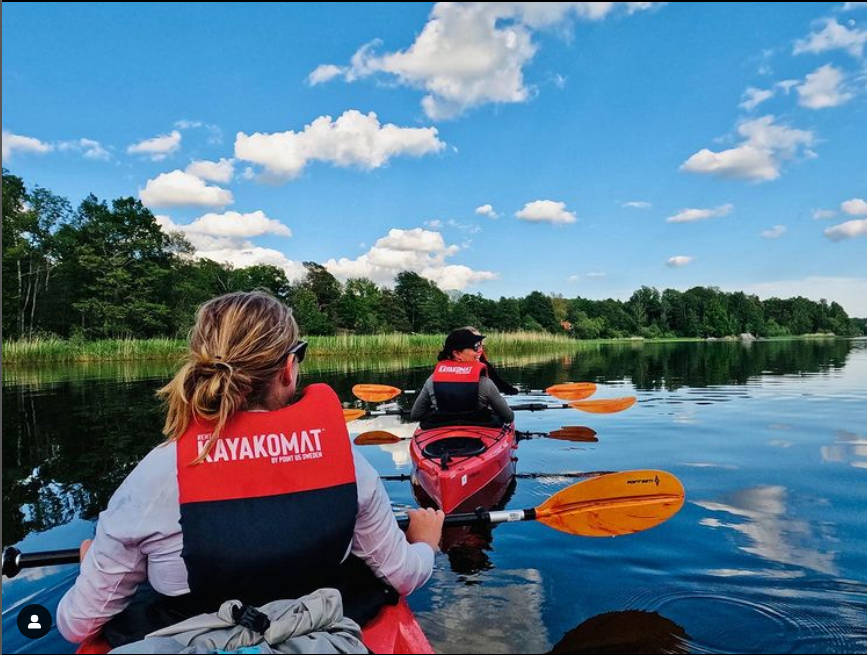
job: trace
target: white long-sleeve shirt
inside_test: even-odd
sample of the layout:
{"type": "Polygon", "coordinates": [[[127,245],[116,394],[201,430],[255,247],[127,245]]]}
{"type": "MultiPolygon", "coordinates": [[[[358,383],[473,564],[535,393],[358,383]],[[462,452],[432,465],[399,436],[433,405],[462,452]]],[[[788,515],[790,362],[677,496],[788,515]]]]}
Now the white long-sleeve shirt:
{"type": "MultiPolygon", "coordinates": [[[[76,644],[98,632],[102,625],[128,605],[139,584],[147,580],[158,593],[168,596],[179,596],[190,592],[185,564],[181,556],[183,541],[179,522],[180,516],[175,443],[156,447],[139,463],[113,495],[106,510],[100,514],[93,543],[81,565],[81,571],[74,585],[62,598],[57,611],[57,624],[62,637],[76,644]]],[[[432,574],[435,552],[425,543],[409,544],[395,521],[389,499],[376,471],[362,455],[353,449],[358,495],[358,506],[355,529],[350,550],[365,561],[378,576],[385,579],[403,596],[423,585],[432,574]]]]}

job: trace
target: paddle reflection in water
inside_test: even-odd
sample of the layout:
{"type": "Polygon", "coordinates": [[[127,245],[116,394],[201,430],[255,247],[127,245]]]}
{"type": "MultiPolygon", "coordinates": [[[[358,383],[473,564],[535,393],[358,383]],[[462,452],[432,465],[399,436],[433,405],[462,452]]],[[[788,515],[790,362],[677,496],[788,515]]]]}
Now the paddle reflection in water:
{"type": "MultiPolygon", "coordinates": [[[[492,550],[493,530],[497,525],[472,525],[468,526],[444,526],[441,550],[448,558],[452,571],[463,576],[471,576],[494,567],[486,551],[492,550]]],[[[505,487],[497,485],[487,487],[474,497],[478,507],[487,510],[499,510],[504,509],[515,492],[517,482],[513,477],[505,487]]],[[[421,507],[436,507],[436,503],[424,490],[420,485],[412,484],[413,495],[421,507]]],[[[477,584],[472,577],[461,579],[467,585],[477,584]]],[[[463,506],[459,511],[468,511],[463,506]]]]}
{"type": "Polygon", "coordinates": [[[599,614],[587,620],[568,632],[550,650],[550,655],[583,654],[597,653],[605,654],[629,653],[639,655],[649,655],[663,653],[690,653],[690,638],[682,626],[655,612],[636,610],[626,610],[599,614]]]}

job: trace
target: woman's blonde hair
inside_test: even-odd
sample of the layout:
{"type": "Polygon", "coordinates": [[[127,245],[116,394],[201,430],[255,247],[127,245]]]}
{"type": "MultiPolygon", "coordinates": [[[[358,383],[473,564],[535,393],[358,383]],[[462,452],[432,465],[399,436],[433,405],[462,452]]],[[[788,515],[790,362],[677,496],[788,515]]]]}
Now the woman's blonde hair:
{"type": "Polygon", "coordinates": [[[298,340],[299,331],[290,308],[266,293],[256,291],[230,293],[210,300],[200,307],[191,333],[188,360],[170,382],[157,392],[167,405],[167,416],[163,430],[168,442],[176,441],[185,433],[194,417],[213,423],[213,428],[208,442],[195,462],[201,462],[215,443],[230,417],[236,412],[264,402],[275,376],[285,364],[287,352],[298,340]]]}

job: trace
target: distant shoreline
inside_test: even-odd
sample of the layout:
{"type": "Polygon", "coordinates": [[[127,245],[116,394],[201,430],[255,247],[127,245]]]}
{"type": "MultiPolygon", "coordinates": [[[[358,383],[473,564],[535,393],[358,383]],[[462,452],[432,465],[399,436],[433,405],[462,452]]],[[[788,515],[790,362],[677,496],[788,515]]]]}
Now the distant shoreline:
{"type": "MultiPolygon", "coordinates": [[[[181,360],[187,352],[187,342],[183,339],[118,339],[87,341],[52,338],[37,338],[3,342],[2,363],[9,366],[48,363],[103,362],[114,361],[162,361],[181,360]]],[[[560,335],[532,332],[492,333],[488,334],[486,343],[496,357],[547,352],[558,353],[578,350],[588,345],[602,344],[708,342],[739,342],[824,339],[842,338],[832,334],[815,334],[752,339],[742,339],[736,336],[704,338],[691,337],[647,339],[639,337],[581,340],[560,335]]],[[[442,334],[394,334],[374,335],[309,336],[310,352],[318,357],[404,355],[430,353],[435,355],[445,338],[442,334]]]]}

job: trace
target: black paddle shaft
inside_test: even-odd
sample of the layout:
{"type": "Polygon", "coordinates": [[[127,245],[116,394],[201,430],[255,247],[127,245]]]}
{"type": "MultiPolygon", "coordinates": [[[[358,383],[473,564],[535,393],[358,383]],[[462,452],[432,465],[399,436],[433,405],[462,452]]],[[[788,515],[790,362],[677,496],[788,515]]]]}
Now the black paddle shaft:
{"type": "Polygon", "coordinates": [[[80,552],[79,548],[48,551],[42,551],[37,553],[27,554],[21,553],[16,547],[8,547],[3,551],[2,568],[2,573],[9,578],[15,577],[22,569],[43,566],[70,564],[76,564],[80,562],[80,552]]]}

